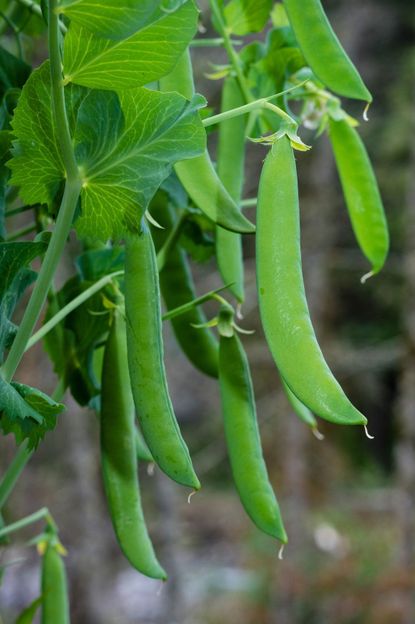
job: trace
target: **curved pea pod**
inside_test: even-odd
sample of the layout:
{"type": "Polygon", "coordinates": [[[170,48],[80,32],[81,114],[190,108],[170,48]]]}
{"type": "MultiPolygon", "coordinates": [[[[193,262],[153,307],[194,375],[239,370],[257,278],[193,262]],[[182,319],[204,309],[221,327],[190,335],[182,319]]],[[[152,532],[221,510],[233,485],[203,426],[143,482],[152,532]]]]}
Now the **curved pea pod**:
{"type": "Polygon", "coordinates": [[[286,383],[295,396],[317,416],[338,424],[354,424],[365,425],[368,421],[351,403],[330,370],[319,347],[311,321],[305,294],[301,262],[299,206],[296,167],[292,148],[287,137],[283,137],[272,146],[264,162],[260,178],[257,207],[257,230],[256,245],[257,285],[261,318],[267,342],[275,362],[286,383]]]}
{"type": "Polygon", "coordinates": [[[293,410],[298,417],[314,431],[318,431],[317,421],[315,417],[311,411],[295,396],[286,383],[282,377],[281,379],[282,385],[287,398],[293,410]]]}
{"type": "Polygon", "coordinates": [[[269,479],[262,451],[257,420],[253,387],[247,358],[238,336],[235,334],[228,337],[220,336],[219,376],[222,407],[227,445],[234,481],[243,506],[255,525],[264,532],[286,543],[287,537],[280,514],[279,506],[269,479]]]}
{"type": "MultiPolygon", "coordinates": [[[[239,116],[222,122],[219,127],[217,162],[218,175],[237,206],[240,206],[244,180],[245,142],[245,131],[246,121],[245,116],[239,116]]],[[[244,299],[244,272],[241,235],[216,227],[216,254],[218,265],[224,284],[231,284],[230,289],[238,302],[242,303],[244,299]]],[[[221,106],[222,112],[241,106],[245,103],[244,99],[236,79],[232,77],[227,77],[224,82],[221,106]]]]}
{"type": "Polygon", "coordinates": [[[129,234],[126,239],[125,282],[125,301],[127,328],[128,362],[133,396],[139,422],[145,440],[155,461],[164,472],[174,480],[196,490],[201,487],[193,468],[188,449],[182,437],[173,409],[168,389],[164,360],[159,284],[155,252],[151,235],[143,219],[141,234],[129,234]]]}
{"type": "Polygon", "coordinates": [[[66,573],[62,558],[53,544],[48,543],[42,560],[41,588],[42,592],[42,601],[41,624],[70,624],[70,619],[68,595],[66,573]]]}
{"type": "MultiPolygon", "coordinates": [[[[216,339],[208,327],[193,327],[206,324],[207,320],[201,307],[199,306],[170,320],[177,340],[183,352],[196,368],[207,375],[216,378],[218,374],[219,345],[216,339]]],[[[171,310],[191,301],[196,298],[195,290],[192,276],[185,252],[177,244],[170,251],[159,276],[161,290],[167,309],[171,310]]],[[[154,203],[152,207],[152,216],[166,229],[154,231],[156,243],[163,244],[175,222],[174,210],[169,204],[161,205],[154,203]]]]}
{"type": "MultiPolygon", "coordinates": [[[[220,180],[214,168],[207,149],[203,154],[197,157],[176,163],[175,170],[180,181],[194,204],[214,222],[228,230],[241,233],[255,233],[255,227],[249,220],[244,217],[220,180]]],[[[165,92],[176,91],[190,100],[194,94],[194,89],[192,69],[189,51],[187,50],[182,56],[172,73],[160,80],[160,89],[165,92]]]]}
{"type": "Polygon", "coordinates": [[[372,269],[369,275],[378,273],[383,266],[387,256],[389,247],[389,236],[387,223],[377,182],[365,147],[357,131],[344,120],[336,121],[330,118],[329,125],[329,134],[344,195],[355,236],[363,253],[372,265],[372,269]]]}
{"type": "Polygon", "coordinates": [[[359,73],[340,43],[326,16],[320,0],[283,0],[294,33],[307,63],[317,77],[330,89],[343,96],[371,102],[372,98],[359,73]]]}
{"type": "Polygon", "coordinates": [[[147,576],[158,579],[166,579],[166,574],[157,560],[146,527],[141,504],[137,469],[135,411],[129,380],[127,359],[126,326],[121,312],[117,310],[114,313],[109,335],[105,348],[102,376],[100,432],[102,472],[105,492],[112,522],[117,539],[123,553],[134,568],[147,576]]]}
{"type": "Polygon", "coordinates": [[[142,461],[150,463],[154,461],[150,451],[140,431],[135,426],[135,442],[136,456],[138,461],[142,461]]]}

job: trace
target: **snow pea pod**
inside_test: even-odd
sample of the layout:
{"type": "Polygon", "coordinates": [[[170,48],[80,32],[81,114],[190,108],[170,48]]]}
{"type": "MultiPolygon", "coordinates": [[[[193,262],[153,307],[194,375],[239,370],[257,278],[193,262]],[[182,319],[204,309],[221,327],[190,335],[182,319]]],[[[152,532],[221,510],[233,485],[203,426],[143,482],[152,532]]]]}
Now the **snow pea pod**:
{"type": "Polygon", "coordinates": [[[117,309],[113,315],[112,324],[105,348],[102,375],[101,412],[100,423],[101,455],[102,472],[105,492],[112,522],[117,539],[123,553],[134,568],[151,578],[166,579],[166,574],[157,560],[146,527],[141,504],[137,469],[135,411],[129,380],[127,359],[126,326],[122,313],[117,309]]]}
{"type": "MultiPolygon", "coordinates": [[[[198,306],[170,320],[177,340],[183,352],[194,366],[199,370],[209,376],[218,377],[218,366],[219,348],[218,343],[209,328],[195,328],[194,325],[202,325],[206,323],[206,318],[201,307],[198,306]]],[[[192,276],[185,252],[176,245],[169,252],[164,266],[159,275],[161,290],[167,309],[171,310],[191,301],[196,298],[192,276]]],[[[161,247],[165,241],[175,222],[174,208],[167,203],[153,202],[151,208],[151,212],[156,221],[163,226],[164,230],[158,229],[154,231],[155,242],[157,247],[161,247]]]]}
{"type": "Polygon", "coordinates": [[[135,426],[135,440],[136,456],[139,461],[149,462],[150,463],[154,461],[149,449],[140,431],[135,426]]]}
{"type": "Polygon", "coordinates": [[[299,45],[304,55],[306,61],[316,76],[330,89],[343,96],[371,102],[372,97],[356,68],[346,53],[331,26],[320,0],[282,0],[299,45]]]}
{"type": "Polygon", "coordinates": [[[389,234],[383,206],[377,182],[365,147],[357,131],[344,120],[336,121],[330,118],[329,125],[329,134],[350,218],[357,240],[362,251],[372,265],[371,275],[379,272],[383,266],[389,249],[389,234]]]}
{"type": "Polygon", "coordinates": [[[127,339],[128,361],[133,396],[139,422],[145,440],[155,461],[164,472],[174,480],[193,489],[200,489],[200,483],[194,471],[188,450],[178,426],[169,394],[163,357],[162,327],[158,273],[154,246],[149,229],[143,219],[140,234],[130,233],[126,238],[125,283],[125,302],[127,326],[127,339]]]}
{"type": "Polygon", "coordinates": [[[219,373],[221,398],[226,440],[234,481],[243,506],[255,525],[264,532],[286,543],[287,537],[280,514],[279,506],[269,479],[262,451],[259,431],[257,421],[253,387],[247,358],[237,334],[235,334],[229,337],[221,335],[220,340],[219,373]]]}
{"type": "Polygon", "coordinates": [[[52,543],[48,543],[42,560],[41,588],[42,592],[42,603],[41,624],[69,624],[70,620],[68,595],[66,573],[62,558],[55,547],[52,543]]]}
{"type": "MultiPolygon", "coordinates": [[[[255,232],[255,226],[247,219],[242,214],[220,180],[212,164],[207,148],[204,153],[197,157],[176,163],[175,170],[180,181],[195,205],[213,221],[224,228],[234,232],[251,233],[255,232]]],[[[189,51],[187,50],[182,56],[172,73],[160,80],[160,89],[165,92],[176,91],[191,101],[194,94],[194,89],[192,69],[189,51]]]]}
{"type": "MultiPolygon", "coordinates": [[[[237,206],[240,206],[241,197],[244,180],[245,141],[245,131],[246,121],[245,116],[238,116],[220,123],[219,130],[217,161],[217,171],[222,182],[237,206]]],[[[216,229],[216,255],[219,269],[223,280],[225,284],[233,284],[230,288],[238,302],[242,303],[244,299],[244,273],[241,235],[225,230],[219,226],[216,229]]],[[[222,112],[244,105],[245,101],[238,84],[236,78],[230,76],[225,79],[222,94],[221,110],[222,112]]]]}
{"type": "Polygon", "coordinates": [[[295,396],[286,383],[282,377],[281,379],[282,385],[285,393],[290,404],[295,413],[303,422],[309,426],[312,430],[317,431],[317,421],[312,412],[295,396]]]}
{"type": "Polygon", "coordinates": [[[283,137],[272,146],[265,160],[260,177],[257,210],[257,235],[256,239],[257,284],[260,312],[266,338],[274,360],[283,378],[295,396],[315,414],[329,421],[340,424],[366,424],[367,420],[351,403],[334,377],[324,358],[316,338],[310,317],[305,294],[301,262],[299,206],[296,167],[292,148],[288,137],[283,137]]]}

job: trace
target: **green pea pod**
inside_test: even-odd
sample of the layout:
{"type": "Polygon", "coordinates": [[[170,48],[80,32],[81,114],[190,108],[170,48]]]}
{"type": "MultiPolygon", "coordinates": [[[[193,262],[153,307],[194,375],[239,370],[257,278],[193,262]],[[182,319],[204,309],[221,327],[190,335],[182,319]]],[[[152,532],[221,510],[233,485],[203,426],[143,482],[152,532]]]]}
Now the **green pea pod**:
{"type": "Polygon", "coordinates": [[[287,537],[280,514],[279,506],[270,482],[263,456],[257,421],[253,387],[247,358],[238,336],[235,334],[229,337],[220,336],[219,372],[221,399],[227,445],[234,481],[242,503],[248,515],[260,530],[286,543],[287,537]]]}
{"type": "MultiPolygon", "coordinates": [[[[175,170],[180,181],[195,205],[213,221],[224,228],[234,232],[247,233],[255,233],[255,226],[247,219],[242,214],[220,180],[214,168],[207,149],[203,154],[197,157],[176,163],[175,170]]],[[[172,73],[160,80],[160,89],[165,92],[176,91],[190,100],[194,94],[194,89],[192,69],[189,51],[187,50],[181,58],[172,73]]]]}
{"type": "Polygon", "coordinates": [[[371,102],[372,97],[356,68],[346,53],[331,26],[326,16],[320,0],[282,0],[299,45],[304,55],[306,61],[316,76],[330,89],[343,96],[371,102]]]}
{"type": "MultiPolygon", "coordinates": [[[[245,131],[246,121],[245,116],[238,116],[221,123],[219,129],[217,168],[219,177],[235,203],[240,206],[244,180],[245,140],[245,131]]],[[[219,269],[223,280],[225,284],[233,284],[230,288],[238,302],[242,303],[244,299],[244,272],[241,235],[216,227],[216,255],[219,269]]],[[[244,99],[236,79],[232,77],[227,77],[224,82],[221,107],[222,112],[238,107],[246,103],[244,99]]]]}
{"type": "Polygon", "coordinates": [[[129,380],[127,360],[126,325],[121,312],[115,310],[105,350],[102,375],[101,416],[100,420],[101,460],[104,488],[115,533],[122,551],[133,567],[149,577],[166,580],[166,574],[157,561],[146,527],[141,504],[137,469],[135,411],[129,380]]]}
{"type": "Polygon", "coordinates": [[[257,267],[257,285],[261,318],[269,348],[283,378],[295,396],[315,414],[329,421],[340,424],[366,424],[367,420],[349,401],[327,365],[316,338],[310,317],[304,289],[301,261],[299,205],[296,167],[292,148],[288,137],[283,137],[272,146],[265,160],[260,178],[257,207],[257,230],[256,245],[257,267]]]}
{"type": "Polygon", "coordinates": [[[140,431],[135,426],[135,442],[136,456],[138,461],[142,461],[150,463],[154,461],[150,451],[140,431]]]}
{"type": "MultiPolygon", "coordinates": [[[[219,349],[217,341],[209,328],[196,328],[195,325],[202,325],[206,323],[206,318],[201,307],[199,306],[174,318],[171,321],[176,338],[182,350],[195,367],[208,376],[218,377],[218,355],[219,349]]],[[[159,277],[161,290],[167,309],[171,310],[191,301],[196,297],[191,271],[184,251],[176,245],[170,251],[159,277]]],[[[156,244],[161,247],[175,223],[174,209],[166,203],[162,204],[153,201],[151,211],[153,216],[158,223],[165,228],[154,232],[156,244]]]]}
{"type": "Polygon", "coordinates": [[[298,417],[313,430],[317,431],[318,427],[316,418],[310,410],[295,396],[286,383],[282,377],[281,379],[282,385],[285,393],[290,404],[293,410],[298,417]]]}
{"type": "Polygon", "coordinates": [[[383,266],[386,259],[389,247],[389,233],[381,197],[375,176],[365,147],[357,131],[344,120],[336,121],[330,118],[329,127],[329,133],[342,186],[352,225],[358,242],[362,251],[372,265],[371,275],[379,272],[383,266]]]}
{"type": "Polygon", "coordinates": [[[197,490],[200,484],[193,468],[188,449],[180,433],[169,394],[164,363],[159,285],[156,258],[152,237],[143,219],[141,234],[131,234],[126,237],[125,283],[125,300],[127,327],[128,362],[134,401],[143,436],[155,461],[166,474],[179,483],[197,490]]]}
{"type": "Polygon", "coordinates": [[[68,595],[66,573],[62,558],[53,544],[49,543],[43,556],[42,565],[41,587],[42,591],[42,603],[41,624],[69,624],[70,620],[68,595]]]}

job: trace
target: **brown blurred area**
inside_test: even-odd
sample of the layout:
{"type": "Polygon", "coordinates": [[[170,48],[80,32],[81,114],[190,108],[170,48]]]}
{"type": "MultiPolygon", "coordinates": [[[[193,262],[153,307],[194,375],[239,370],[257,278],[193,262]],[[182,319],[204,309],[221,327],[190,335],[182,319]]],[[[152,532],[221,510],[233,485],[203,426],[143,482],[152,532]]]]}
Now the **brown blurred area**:
{"type": "MultiPolygon", "coordinates": [[[[360,277],[368,268],[355,243],[326,137],[315,140],[310,153],[298,154],[305,281],[313,322],[326,357],[353,402],[367,415],[373,440],[366,439],[363,429],[337,427],[320,422],[325,441],[318,441],[290,410],[260,329],[255,288],[254,243],[245,239],[247,299],[242,327],[256,330],[255,335],[244,337],[255,385],[260,426],[266,460],[284,516],[289,538],[282,562],[277,559],[278,545],[250,524],[234,491],[224,443],[217,384],[194,370],[182,356],[168,327],[165,334],[167,365],[173,401],[204,488],[187,504],[187,492],[156,471],[152,477],[142,465],[140,473],[145,514],[159,557],[170,577],[165,585],[145,578],[129,567],[115,541],[105,503],[100,476],[98,432],[95,414],[81,409],[67,396],[67,410],[29,463],[9,501],[5,516],[9,523],[47,505],[59,525],[61,539],[66,548],[73,624],[358,624],[413,624],[415,618],[415,183],[415,2],[403,0],[326,1],[325,5],[339,35],[374,95],[369,122],[360,127],[377,173],[391,230],[391,252],[383,273],[361,286],[360,277]]],[[[40,524],[18,534],[7,548],[0,549],[0,566],[6,566],[0,592],[0,624],[11,624],[19,611],[39,594],[39,556],[26,542],[42,529],[40,524]]],[[[34,349],[25,357],[17,378],[51,393],[57,380],[40,347],[34,349]]],[[[211,62],[225,62],[222,50],[197,49],[193,56],[200,91],[208,97],[209,105],[218,105],[219,84],[202,78],[211,62]]],[[[255,197],[264,147],[248,145],[245,197],[255,197]]],[[[221,283],[211,263],[194,266],[199,294],[221,283]]],[[[0,440],[0,475],[16,453],[11,436],[0,440]]],[[[59,284],[69,277],[79,245],[72,239],[70,253],[60,271],[59,284]]],[[[345,108],[360,118],[360,104],[352,103],[345,108]]],[[[203,14],[207,32],[211,36],[207,9],[203,14]]]]}

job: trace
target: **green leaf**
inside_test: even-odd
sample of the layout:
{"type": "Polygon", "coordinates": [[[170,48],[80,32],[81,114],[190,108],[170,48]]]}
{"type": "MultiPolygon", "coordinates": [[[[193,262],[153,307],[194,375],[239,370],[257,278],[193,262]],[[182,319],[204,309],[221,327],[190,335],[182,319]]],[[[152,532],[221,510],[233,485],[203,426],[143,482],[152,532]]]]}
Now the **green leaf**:
{"type": "Polygon", "coordinates": [[[7,90],[14,87],[22,87],[25,83],[29,76],[31,71],[31,67],[23,61],[11,54],[1,46],[0,49],[0,100],[2,100],[7,90]]]}
{"type": "MultiPolygon", "coordinates": [[[[81,195],[81,215],[75,224],[81,236],[104,240],[121,237],[128,229],[137,229],[141,218],[157,188],[169,174],[174,162],[199,155],[205,147],[206,135],[197,112],[205,100],[197,95],[191,103],[177,93],[165,94],[143,88],[132,89],[116,94],[112,92],[90,90],[72,85],[65,90],[70,125],[77,160],[83,180],[81,195]]],[[[13,121],[14,134],[18,140],[14,143],[12,160],[7,164],[12,170],[11,183],[21,187],[20,195],[25,204],[46,203],[50,206],[64,178],[62,161],[55,141],[56,131],[53,125],[51,110],[49,65],[46,63],[33,73],[23,90],[13,121]]]]}
{"type": "Polygon", "coordinates": [[[9,176],[9,171],[5,164],[8,159],[12,136],[10,132],[6,130],[0,130],[0,238],[5,239],[5,212],[6,204],[5,195],[6,187],[9,176]]]}
{"type": "Polygon", "coordinates": [[[224,15],[227,26],[231,32],[236,35],[243,36],[250,33],[262,31],[268,19],[273,4],[272,0],[231,0],[224,9],[224,15]]]}
{"type": "Polygon", "coordinates": [[[14,382],[9,384],[0,377],[0,427],[5,435],[13,433],[16,439],[16,443],[20,444],[24,439],[28,439],[28,449],[35,449],[46,432],[53,429],[56,424],[56,416],[66,407],[62,404],[57,403],[39,390],[26,385],[14,382]]]}
{"type": "Polygon", "coordinates": [[[64,66],[65,84],[70,82],[89,87],[113,90],[135,88],[149,83],[169,73],[174,67],[196,32],[198,12],[192,0],[188,0],[176,12],[160,14],[155,21],[126,38],[119,41],[99,37],[83,26],[72,23],[65,38],[64,51],[64,66]]]}
{"type": "Polygon", "coordinates": [[[132,34],[148,22],[149,18],[156,12],[158,3],[153,0],[112,0],[68,0],[64,0],[59,8],[60,12],[66,15],[73,21],[102,37],[113,39],[119,39],[127,37],[132,34]]]}
{"type": "Polygon", "coordinates": [[[0,243],[0,358],[5,348],[10,346],[10,339],[13,332],[14,326],[9,322],[17,302],[26,288],[33,280],[36,274],[26,268],[34,258],[44,253],[47,246],[43,243],[21,242],[11,242],[9,243],[0,243]]]}
{"type": "Polygon", "coordinates": [[[36,614],[43,601],[43,596],[40,596],[28,605],[20,614],[16,620],[16,624],[32,624],[34,620],[36,614]]]}

